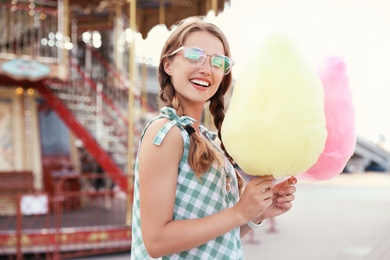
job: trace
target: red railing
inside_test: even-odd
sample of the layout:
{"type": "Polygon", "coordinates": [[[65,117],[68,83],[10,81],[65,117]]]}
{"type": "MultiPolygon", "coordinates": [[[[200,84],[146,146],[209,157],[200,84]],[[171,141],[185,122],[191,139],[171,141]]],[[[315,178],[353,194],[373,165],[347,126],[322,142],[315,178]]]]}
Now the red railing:
{"type": "MultiPolygon", "coordinates": [[[[80,75],[87,85],[88,85],[96,92],[98,92],[96,82],[91,79],[82,69],[81,67],[71,60],[70,64],[80,75]]],[[[114,104],[112,100],[103,92],[100,93],[105,104],[109,106],[126,125],[128,125],[128,118],[124,115],[122,113],[114,104]]]]}
{"type": "Polygon", "coordinates": [[[124,77],[124,73],[123,72],[119,72],[114,66],[101,56],[97,51],[93,49],[90,45],[86,44],[86,47],[103,67],[109,71],[113,76],[120,84],[122,88],[127,90],[127,92],[129,92],[134,95],[135,99],[139,101],[144,108],[149,112],[155,112],[155,111],[149,104],[147,100],[143,99],[140,95],[136,95],[136,94],[133,89],[129,87],[129,79],[124,77]]]}
{"type": "Polygon", "coordinates": [[[51,197],[44,193],[34,193],[14,195],[0,196],[0,200],[13,201],[14,212],[6,214],[5,208],[0,207],[0,255],[5,257],[0,259],[15,259],[19,260],[26,259],[63,259],[72,257],[130,250],[131,242],[131,230],[126,223],[126,219],[129,202],[132,198],[111,185],[107,176],[96,174],[76,174],[58,177],[54,176],[55,181],[55,195],[51,197]],[[107,183],[98,190],[94,189],[94,182],[99,179],[103,179],[107,183]]]}
{"type": "Polygon", "coordinates": [[[64,49],[63,45],[66,40],[58,31],[60,27],[58,16],[57,3],[53,6],[46,6],[32,5],[29,3],[22,3],[15,1],[8,1],[8,3],[0,3],[0,26],[3,30],[0,30],[0,54],[5,57],[12,56],[24,56],[40,60],[44,58],[46,62],[50,62],[60,63],[60,52],[64,49]]]}
{"type": "Polygon", "coordinates": [[[82,141],[85,146],[91,154],[104,169],[107,172],[117,181],[119,186],[123,191],[127,191],[127,179],[120,168],[113,161],[101,146],[97,143],[95,139],[74,117],[70,112],[64,105],[42,82],[37,82],[35,86],[53,109],[55,109],[61,118],[79,137],[82,141]]]}

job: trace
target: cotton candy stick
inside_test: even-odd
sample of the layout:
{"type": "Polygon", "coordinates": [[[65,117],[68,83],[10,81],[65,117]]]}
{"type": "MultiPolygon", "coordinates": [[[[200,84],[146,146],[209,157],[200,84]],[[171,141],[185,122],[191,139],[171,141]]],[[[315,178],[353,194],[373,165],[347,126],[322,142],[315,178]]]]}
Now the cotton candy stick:
{"type": "Polygon", "coordinates": [[[335,55],[324,60],[318,68],[318,73],[322,82],[324,90],[326,125],[328,134],[324,150],[315,164],[307,171],[303,174],[299,176],[299,178],[311,180],[325,180],[333,178],[342,172],[349,159],[354,153],[356,142],[355,119],[355,113],[352,98],[352,92],[350,88],[347,74],[346,65],[343,59],[335,55]]]}
{"type": "Polygon", "coordinates": [[[295,42],[287,36],[279,34],[273,34],[266,38],[254,51],[252,56],[244,67],[235,85],[229,106],[221,129],[222,139],[226,149],[243,171],[251,175],[272,175],[276,178],[301,174],[315,164],[324,149],[327,134],[324,110],[324,98],[323,87],[315,69],[306,60],[295,42]]]}

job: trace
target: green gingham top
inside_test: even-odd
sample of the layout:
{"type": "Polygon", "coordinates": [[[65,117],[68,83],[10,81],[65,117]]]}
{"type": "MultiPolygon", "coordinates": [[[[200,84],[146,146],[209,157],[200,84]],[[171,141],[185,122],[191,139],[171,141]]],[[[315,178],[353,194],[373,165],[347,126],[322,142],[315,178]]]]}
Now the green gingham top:
{"type": "MultiPolygon", "coordinates": [[[[184,142],[184,151],[178,169],[178,174],[176,192],[176,197],[173,215],[173,220],[178,220],[200,218],[211,215],[223,210],[231,207],[237,203],[239,199],[239,194],[237,180],[234,168],[226,158],[225,161],[225,166],[219,168],[217,162],[213,163],[208,172],[204,173],[199,181],[190,167],[188,163],[188,158],[190,142],[190,138],[183,126],[192,124],[195,120],[187,116],[179,117],[173,108],[165,107],[161,109],[162,114],[152,120],[152,122],[159,118],[168,118],[170,119],[157,134],[153,142],[156,145],[160,145],[168,131],[175,125],[180,128],[182,137],[184,142]]],[[[207,259],[230,260],[244,259],[240,236],[240,231],[238,227],[198,247],[182,252],[163,257],[158,259],[171,259],[202,260],[207,259]]],[[[148,255],[142,239],[140,214],[138,157],[135,166],[134,193],[133,209],[132,232],[132,239],[131,260],[138,260],[153,259],[148,255]]],[[[200,130],[204,137],[210,139],[212,134],[204,127],[200,125],[200,130]]],[[[146,129],[151,121],[142,133],[141,142],[146,129]]]]}

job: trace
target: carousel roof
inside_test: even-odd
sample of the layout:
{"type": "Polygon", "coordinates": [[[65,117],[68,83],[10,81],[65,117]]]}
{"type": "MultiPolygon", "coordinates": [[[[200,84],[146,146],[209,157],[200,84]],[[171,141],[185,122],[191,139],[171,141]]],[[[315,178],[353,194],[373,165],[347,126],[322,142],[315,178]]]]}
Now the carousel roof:
{"type": "MultiPolygon", "coordinates": [[[[137,0],[137,16],[136,23],[137,31],[141,33],[144,39],[148,33],[156,24],[164,24],[169,27],[178,21],[186,17],[193,16],[205,16],[211,10],[215,9],[216,13],[223,12],[226,3],[230,3],[230,0],[215,0],[214,6],[210,0],[137,0]]],[[[112,18],[119,10],[127,19],[129,15],[129,1],[121,0],[116,1],[98,0],[69,0],[69,2],[72,18],[76,18],[78,22],[78,27],[80,31],[108,29],[112,27],[113,20],[112,18]]]]}

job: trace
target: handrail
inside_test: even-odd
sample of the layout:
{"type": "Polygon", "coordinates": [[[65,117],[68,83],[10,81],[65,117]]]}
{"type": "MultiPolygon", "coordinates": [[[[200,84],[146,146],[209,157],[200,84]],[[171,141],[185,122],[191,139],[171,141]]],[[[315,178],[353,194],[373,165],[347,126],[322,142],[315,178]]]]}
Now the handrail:
{"type": "Polygon", "coordinates": [[[136,99],[140,101],[142,106],[146,107],[149,113],[150,112],[155,112],[155,110],[150,106],[146,100],[140,96],[135,94],[134,90],[128,87],[128,86],[125,81],[124,83],[123,75],[113,66],[108,62],[95,50],[90,46],[86,45],[89,50],[91,50],[91,52],[107,70],[111,72],[116,79],[121,83],[122,87],[127,90],[132,92],[136,99]]]}
{"type": "Polygon", "coordinates": [[[2,28],[0,38],[0,54],[13,54],[19,56],[28,56],[33,58],[44,57],[55,58],[57,64],[61,63],[59,57],[58,42],[62,42],[64,40],[55,37],[59,27],[59,14],[57,8],[53,6],[52,8],[35,5],[33,9],[29,4],[19,3],[12,3],[9,0],[8,3],[0,3],[0,27],[2,28]],[[30,13],[32,12],[40,14],[40,19],[34,20],[30,13]],[[44,39],[49,38],[49,34],[52,39],[47,39],[50,44],[44,45],[42,41],[44,39]]]}
{"type": "MultiPolygon", "coordinates": [[[[97,88],[96,84],[81,68],[81,67],[71,60],[69,61],[70,65],[77,70],[77,71],[89,86],[96,92],[97,92],[97,88]]],[[[116,112],[118,116],[122,119],[124,123],[128,126],[129,124],[127,117],[126,118],[113,103],[112,100],[103,93],[101,93],[102,97],[104,101],[112,110],[116,112]]]]}
{"type": "Polygon", "coordinates": [[[82,140],[84,145],[97,161],[106,172],[118,180],[118,186],[125,192],[127,192],[127,180],[125,176],[122,172],[120,168],[114,163],[105,151],[95,140],[92,136],[74,117],[61,101],[47,88],[43,82],[37,82],[34,86],[38,89],[42,96],[44,96],[50,106],[54,108],[62,119],[73,131],[82,140]]]}
{"type": "MultiPolygon", "coordinates": [[[[32,8],[30,8],[30,4],[28,3],[15,3],[17,4],[9,3],[0,3],[0,7],[3,8],[3,7],[11,9],[15,8],[16,9],[28,11],[32,10],[32,8]]],[[[58,15],[58,13],[57,6],[53,6],[53,8],[47,7],[34,6],[34,11],[42,12],[43,13],[47,14],[58,15]]]]}

